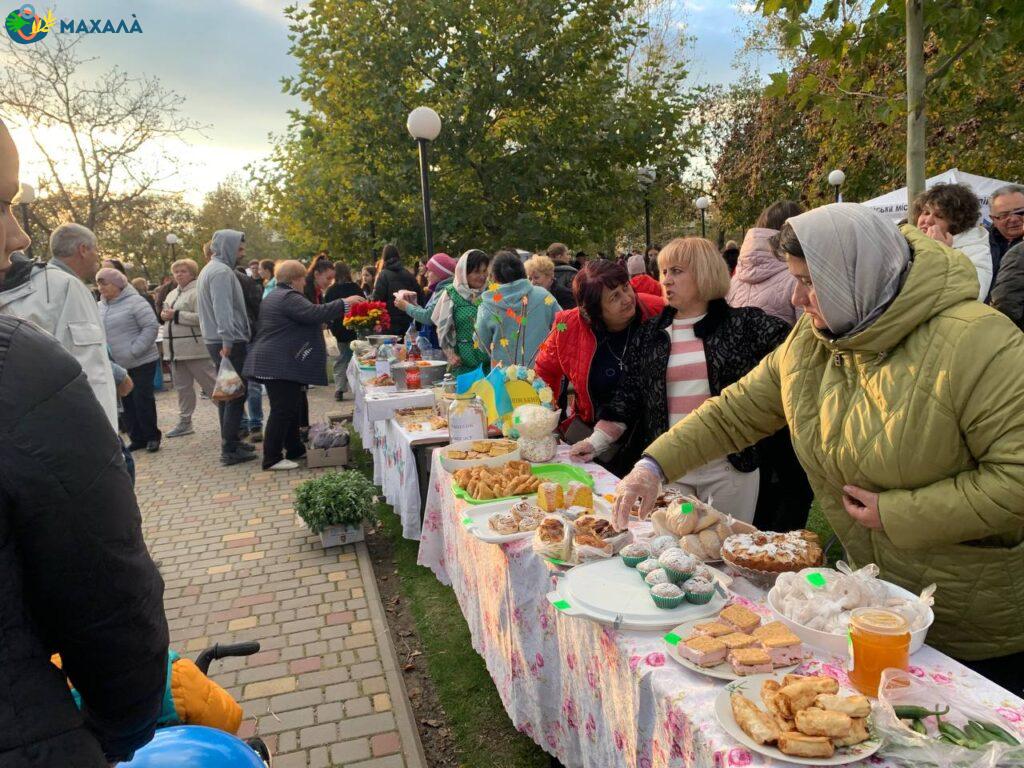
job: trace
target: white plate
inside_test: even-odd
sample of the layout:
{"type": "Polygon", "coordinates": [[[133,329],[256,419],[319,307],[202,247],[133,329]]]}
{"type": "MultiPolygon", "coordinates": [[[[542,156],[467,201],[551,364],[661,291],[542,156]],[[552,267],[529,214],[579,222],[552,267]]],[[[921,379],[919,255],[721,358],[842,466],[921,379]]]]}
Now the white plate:
{"type": "MultiPolygon", "coordinates": [[[[471,469],[479,466],[488,467],[501,467],[513,460],[520,460],[521,456],[518,444],[509,452],[498,456],[472,459],[452,459],[448,457],[448,450],[468,450],[476,440],[465,440],[452,443],[441,451],[440,460],[442,467],[450,473],[463,469],[471,469]]],[[[494,439],[485,439],[484,442],[492,442],[494,439]]]]}
{"type": "MultiPolygon", "coordinates": [[[[760,694],[762,683],[769,678],[782,682],[783,675],[773,673],[748,676],[727,684],[715,699],[714,707],[717,720],[728,736],[753,751],[779,762],[815,766],[830,766],[843,765],[863,760],[878,751],[882,744],[877,735],[855,746],[837,748],[832,758],[806,758],[786,755],[774,746],[758,744],[743,732],[733,717],[730,697],[732,692],[739,692],[763,710],[760,694]]],[[[857,692],[840,687],[840,695],[853,695],[857,692]]]]}
{"type": "MultiPolygon", "coordinates": [[[[488,521],[491,515],[507,511],[521,500],[530,500],[529,496],[517,498],[484,505],[467,505],[462,522],[470,533],[483,542],[495,544],[501,544],[533,537],[535,532],[529,531],[510,534],[497,534],[489,525],[488,521]]],[[[594,514],[611,520],[611,507],[606,501],[594,495],[594,514]]],[[[575,563],[566,563],[559,565],[545,558],[553,568],[569,568],[574,567],[575,563]]]]}
{"type": "Polygon", "coordinates": [[[613,557],[606,560],[592,561],[573,568],[558,578],[555,590],[547,594],[549,601],[567,615],[582,617],[621,628],[648,631],[667,630],[687,620],[698,619],[718,614],[727,602],[717,593],[707,605],[696,605],[685,602],[675,609],[662,609],[656,606],[645,583],[635,570],[626,566],[620,557],[613,557]]]}
{"type": "MultiPolygon", "coordinates": [[[[668,655],[683,666],[697,673],[714,678],[731,681],[742,678],[733,671],[730,662],[725,661],[713,667],[701,667],[678,653],[678,645],[693,633],[694,624],[709,621],[705,618],[687,621],[669,631],[681,638],[680,642],[674,645],[665,640],[668,655]]],[[[777,667],[775,671],[785,673],[792,672],[799,664],[795,663],[782,667],[777,667]]],[[[807,654],[805,648],[805,659],[807,654]]]]}

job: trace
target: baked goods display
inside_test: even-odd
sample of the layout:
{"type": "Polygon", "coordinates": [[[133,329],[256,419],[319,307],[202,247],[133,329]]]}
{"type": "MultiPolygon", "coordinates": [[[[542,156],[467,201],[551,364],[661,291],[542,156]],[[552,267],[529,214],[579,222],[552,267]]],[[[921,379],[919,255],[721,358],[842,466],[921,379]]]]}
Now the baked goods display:
{"type": "Polygon", "coordinates": [[[559,560],[568,563],[577,564],[591,560],[608,558],[612,556],[628,543],[630,533],[615,531],[610,520],[587,513],[571,521],[559,512],[551,512],[540,507],[540,495],[538,495],[538,512],[545,516],[535,534],[534,541],[534,550],[542,556],[559,560]],[[542,534],[541,529],[550,520],[560,520],[562,526],[561,530],[568,531],[567,542],[559,555],[549,555],[553,535],[556,528],[553,523],[549,524],[546,533],[542,534]]]}
{"type": "Polygon", "coordinates": [[[435,431],[447,428],[447,418],[436,415],[433,407],[396,409],[394,417],[400,426],[408,432],[429,431],[435,431]]]}
{"type": "MultiPolygon", "coordinates": [[[[515,441],[504,439],[496,439],[492,440],[485,440],[473,441],[466,450],[450,448],[444,450],[444,454],[447,458],[455,460],[473,460],[503,456],[515,450],[517,446],[515,441]]],[[[528,466],[528,462],[519,462],[528,466]]]]}
{"type": "Polygon", "coordinates": [[[366,382],[367,386],[381,387],[388,386],[394,386],[394,381],[388,372],[374,377],[366,382]]]}
{"type": "MultiPolygon", "coordinates": [[[[760,697],[765,709],[736,690],[731,691],[729,701],[734,721],[743,732],[758,745],[774,745],[785,755],[806,758],[832,758],[836,750],[860,744],[870,738],[868,723],[871,707],[869,700],[861,695],[840,696],[838,683],[834,678],[787,675],[782,680],[766,679],[761,686],[760,697]]],[[[755,661],[755,654],[744,654],[744,660],[755,661]]]]}
{"type": "Polygon", "coordinates": [[[877,578],[879,571],[877,565],[871,564],[852,572],[843,562],[836,564],[841,570],[814,568],[782,574],[778,577],[770,597],[770,604],[785,617],[807,628],[823,632],[846,634],[852,610],[864,607],[883,608],[897,612],[907,620],[912,631],[926,627],[930,619],[929,611],[932,590],[926,590],[922,598],[914,600],[893,596],[885,582],[877,578]]]}
{"type": "Polygon", "coordinates": [[[530,462],[514,460],[499,467],[479,467],[457,470],[453,475],[455,482],[475,500],[487,500],[519,495],[529,495],[536,492],[541,483],[540,479],[532,474],[530,462]]]}
{"type": "Polygon", "coordinates": [[[675,546],[704,562],[721,560],[722,543],[733,534],[756,531],[748,524],[737,521],[694,497],[676,494],[671,496],[663,495],[651,516],[655,537],[671,536],[677,540],[675,546]]]}
{"type": "Polygon", "coordinates": [[[521,500],[513,505],[509,510],[494,513],[488,519],[488,525],[491,530],[500,535],[509,535],[537,530],[545,513],[537,507],[525,500],[521,500]]]}
{"type": "Polygon", "coordinates": [[[558,515],[545,514],[535,532],[533,540],[533,549],[540,556],[563,561],[568,561],[572,546],[572,532],[571,523],[558,515]]]}
{"type": "Polygon", "coordinates": [[[679,639],[675,646],[675,652],[681,658],[703,668],[717,667],[720,673],[730,669],[733,675],[721,674],[715,675],[722,677],[738,677],[771,672],[777,668],[794,666],[803,659],[804,652],[801,640],[779,621],[763,624],[760,615],[738,604],[730,604],[720,611],[718,616],[689,625],[689,634],[679,639]]]}
{"type": "Polygon", "coordinates": [[[818,536],[807,529],[784,533],[778,533],[770,531],[731,535],[722,543],[721,552],[722,559],[745,576],[764,577],[772,580],[780,573],[799,570],[822,564],[824,556],[818,536]]]}

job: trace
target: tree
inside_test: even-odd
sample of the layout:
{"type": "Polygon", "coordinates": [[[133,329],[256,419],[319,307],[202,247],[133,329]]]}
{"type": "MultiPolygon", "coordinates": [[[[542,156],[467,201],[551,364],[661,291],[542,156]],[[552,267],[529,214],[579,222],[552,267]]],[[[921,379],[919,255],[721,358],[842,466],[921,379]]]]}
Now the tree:
{"type": "MultiPolygon", "coordinates": [[[[820,7],[805,0],[756,0],[760,12],[777,22],[780,41],[794,60],[819,62],[823,65],[805,73],[790,96],[798,110],[813,102],[841,126],[849,124],[855,100],[869,105],[881,121],[890,124],[905,116],[907,121],[905,148],[908,193],[912,199],[924,187],[926,156],[925,93],[939,107],[944,106],[946,89],[957,73],[979,82],[981,74],[991,72],[993,63],[1007,53],[1019,53],[1024,41],[1024,20],[1019,0],[932,0],[924,11],[923,0],[827,0],[820,7]],[[897,50],[905,61],[903,73],[897,67],[880,80],[864,64],[872,60],[890,58],[897,50]]],[[[773,74],[773,96],[789,91],[789,74],[773,74]]]]}
{"type": "Polygon", "coordinates": [[[195,218],[196,235],[205,243],[217,229],[235,229],[245,232],[248,258],[280,260],[291,256],[292,246],[268,224],[264,215],[256,208],[253,196],[239,176],[232,175],[207,194],[195,218]]]}
{"type": "Polygon", "coordinates": [[[455,253],[467,247],[510,244],[533,248],[558,239],[583,244],[607,243],[624,224],[641,216],[642,202],[634,177],[637,165],[684,169],[690,140],[683,120],[691,102],[681,83],[686,71],[666,40],[647,37],[648,28],[629,0],[446,0],[314,0],[302,8],[290,8],[292,49],[301,72],[285,84],[308,105],[294,118],[271,163],[256,170],[264,205],[287,236],[307,248],[329,247],[334,253],[364,253],[388,239],[413,252],[422,248],[416,149],[404,126],[408,111],[422,103],[434,107],[443,118],[442,132],[431,148],[436,247],[455,253]]]}
{"type": "Polygon", "coordinates": [[[160,139],[179,138],[198,125],[180,115],[181,96],[164,89],[156,78],[133,77],[115,67],[91,82],[83,82],[77,74],[89,60],[79,57],[76,48],[81,38],[57,35],[43,45],[9,47],[3,57],[4,66],[0,74],[0,115],[27,126],[34,140],[35,150],[46,162],[50,175],[41,180],[40,194],[51,198],[60,220],[73,220],[95,230],[143,197],[157,191],[157,184],[173,175],[178,161],[161,150],[160,139]],[[63,138],[53,145],[55,132],[63,138]],[[72,163],[62,163],[64,157],[74,158],[72,163]]]}

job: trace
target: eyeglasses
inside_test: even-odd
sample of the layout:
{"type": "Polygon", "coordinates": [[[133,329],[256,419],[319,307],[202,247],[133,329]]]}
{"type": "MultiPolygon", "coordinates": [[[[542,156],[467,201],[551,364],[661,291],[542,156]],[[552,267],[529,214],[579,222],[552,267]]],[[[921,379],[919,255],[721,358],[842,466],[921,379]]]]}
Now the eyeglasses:
{"type": "Polygon", "coordinates": [[[1024,218],[1024,208],[1019,208],[1013,210],[991,215],[991,219],[994,221],[1002,221],[1007,218],[1012,216],[1020,218],[1024,218]]]}

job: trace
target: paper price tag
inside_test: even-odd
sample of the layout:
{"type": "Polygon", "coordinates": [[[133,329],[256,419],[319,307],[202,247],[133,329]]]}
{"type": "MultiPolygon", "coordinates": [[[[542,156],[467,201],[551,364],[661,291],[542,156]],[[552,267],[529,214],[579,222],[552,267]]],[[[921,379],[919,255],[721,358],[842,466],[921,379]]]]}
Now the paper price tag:
{"type": "Polygon", "coordinates": [[[693,513],[694,507],[692,503],[688,502],[681,505],[679,512],[683,515],[687,515],[693,513]]]}
{"type": "Polygon", "coordinates": [[[823,575],[817,572],[809,574],[805,577],[808,583],[817,588],[822,588],[826,586],[826,581],[823,575]]]}
{"type": "Polygon", "coordinates": [[[669,644],[674,646],[678,644],[681,640],[680,636],[674,633],[669,633],[664,636],[664,640],[669,644]]]}
{"type": "Polygon", "coordinates": [[[461,521],[463,525],[469,526],[473,524],[473,519],[469,517],[465,517],[461,521]]]}
{"type": "Polygon", "coordinates": [[[566,610],[570,608],[570,604],[565,600],[560,600],[553,603],[552,604],[557,610],[562,611],[566,610]]]}

